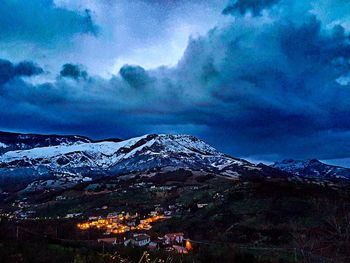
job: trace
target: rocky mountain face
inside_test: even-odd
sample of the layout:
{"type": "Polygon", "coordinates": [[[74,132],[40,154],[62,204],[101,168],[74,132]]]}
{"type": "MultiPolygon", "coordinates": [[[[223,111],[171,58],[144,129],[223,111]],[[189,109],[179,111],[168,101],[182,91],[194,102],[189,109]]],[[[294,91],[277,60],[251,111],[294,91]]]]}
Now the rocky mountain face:
{"type": "Polygon", "coordinates": [[[270,167],[262,165],[256,165],[244,160],[239,159],[223,154],[201,140],[189,135],[178,135],[152,134],[121,141],[101,141],[97,142],[79,137],[69,137],[70,141],[66,138],[53,140],[56,145],[43,146],[47,139],[46,137],[42,142],[35,141],[31,149],[24,149],[4,152],[0,157],[0,186],[13,181],[25,181],[25,185],[39,185],[34,183],[40,181],[46,188],[48,184],[54,186],[74,181],[74,174],[79,182],[89,180],[96,176],[110,176],[140,173],[148,174],[149,176],[160,171],[170,171],[178,169],[184,169],[202,173],[209,173],[236,179],[241,176],[269,176],[273,174],[283,173],[270,167]]]}
{"type": "Polygon", "coordinates": [[[342,167],[329,165],[322,162],[316,159],[304,160],[298,160],[289,159],[277,162],[272,165],[272,167],[292,174],[299,177],[304,178],[312,178],[321,180],[328,179],[350,179],[350,169],[342,167]]]}

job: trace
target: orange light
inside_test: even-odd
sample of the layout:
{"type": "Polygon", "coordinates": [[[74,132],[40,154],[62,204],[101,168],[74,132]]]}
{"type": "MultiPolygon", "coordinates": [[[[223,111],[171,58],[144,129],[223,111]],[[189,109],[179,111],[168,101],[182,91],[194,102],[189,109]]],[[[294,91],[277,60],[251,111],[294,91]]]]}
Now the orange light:
{"type": "MultiPolygon", "coordinates": [[[[77,228],[81,230],[86,230],[90,228],[105,229],[109,232],[116,233],[124,233],[131,230],[131,231],[134,230],[138,229],[139,230],[148,229],[152,228],[151,223],[155,222],[161,219],[166,218],[162,215],[157,215],[141,220],[139,225],[130,227],[119,222],[118,223],[113,221],[113,219],[108,219],[110,218],[105,219],[101,218],[97,220],[93,221],[90,221],[77,224],[77,228]]],[[[125,216],[119,215],[118,218],[122,221],[126,220],[130,217],[129,216],[125,216]]]]}
{"type": "Polygon", "coordinates": [[[186,249],[189,251],[193,249],[191,242],[188,240],[186,240],[186,249]]]}

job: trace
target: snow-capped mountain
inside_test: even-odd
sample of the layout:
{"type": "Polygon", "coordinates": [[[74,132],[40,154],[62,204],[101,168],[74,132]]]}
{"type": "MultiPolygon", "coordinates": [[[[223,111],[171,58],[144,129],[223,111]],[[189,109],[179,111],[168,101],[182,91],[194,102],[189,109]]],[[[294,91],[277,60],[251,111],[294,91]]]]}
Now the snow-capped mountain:
{"type": "MultiPolygon", "coordinates": [[[[161,167],[169,167],[212,170],[222,170],[231,165],[252,165],[248,162],[224,155],[202,141],[194,137],[186,135],[145,135],[143,136],[134,138],[118,142],[105,141],[93,143],[82,143],[66,145],[61,145],[45,147],[39,147],[27,150],[9,151],[0,156],[0,166],[3,168],[35,168],[46,167],[51,170],[57,171],[75,169],[87,168],[112,173],[124,173],[136,171],[141,171],[161,167]]],[[[254,165],[250,169],[257,169],[254,165]]]]}
{"type": "Polygon", "coordinates": [[[204,142],[192,136],[186,135],[160,135],[152,134],[117,142],[111,141],[89,142],[83,142],[44,147],[38,147],[26,150],[7,151],[0,156],[0,178],[5,179],[9,177],[14,178],[16,177],[35,180],[51,180],[53,175],[62,174],[79,174],[82,178],[99,175],[113,175],[128,174],[134,172],[153,172],[161,170],[173,170],[181,168],[202,172],[212,173],[233,178],[249,175],[269,175],[272,168],[253,164],[247,161],[227,156],[204,142]]]}
{"type": "Polygon", "coordinates": [[[4,132],[0,131],[0,155],[8,151],[21,150],[31,149],[37,147],[44,147],[60,145],[67,145],[79,143],[83,143],[92,142],[89,138],[81,136],[71,136],[49,135],[27,134],[4,132]]]}
{"type": "Polygon", "coordinates": [[[342,167],[330,165],[323,163],[316,159],[304,160],[298,160],[289,159],[277,162],[272,165],[272,167],[290,173],[299,177],[305,178],[324,179],[350,179],[350,169],[342,167]]]}

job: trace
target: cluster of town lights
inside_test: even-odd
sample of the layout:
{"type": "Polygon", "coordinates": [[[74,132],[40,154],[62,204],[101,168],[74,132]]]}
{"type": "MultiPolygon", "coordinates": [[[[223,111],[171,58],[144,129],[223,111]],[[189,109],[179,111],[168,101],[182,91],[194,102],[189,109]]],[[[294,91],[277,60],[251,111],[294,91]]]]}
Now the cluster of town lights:
{"type": "Polygon", "coordinates": [[[125,216],[120,215],[112,218],[103,219],[99,219],[94,221],[90,221],[82,223],[77,224],[78,229],[83,230],[87,230],[91,228],[104,229],[108,233],[121,234],[129,231],[140,230],[147,230],[151,229],[151,223],[152,223],[165,218],[165,216],[161,215],[156,215],[142,220],[141,219],[139,224],[135,226],[125,224],[125,221],[128,221],[131,217],[127,215],[125,216]]]}

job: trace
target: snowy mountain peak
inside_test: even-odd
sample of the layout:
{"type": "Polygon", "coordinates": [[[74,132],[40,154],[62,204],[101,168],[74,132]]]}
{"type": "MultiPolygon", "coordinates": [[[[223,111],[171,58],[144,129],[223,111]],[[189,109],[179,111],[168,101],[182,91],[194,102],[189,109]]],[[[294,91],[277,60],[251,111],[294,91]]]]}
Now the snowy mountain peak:
{"type": "MultiPolygon", "coordinates": [[[[138,159],[143,158],[142,163],[151,163],[157,160],[158,163],[153,163],[154,166],[170,165],[171,162],[177,161],[176,166],[192,160],[188,157],[202,158],[211,156],[224,157],[219,151],[193,136],[185,135],[148,134],[148,135],[141,136],[118,142],[111,141],[91,142],[85,142],[44,147],[37,147],[32,149],[11,151],[5,152],[0,158],[0,166],[9,168],[28,167],[39,167],[43,166],[51,169],[58,168],[76,168],[83,167],[118,170],[123,162],[132,160],[136,155],[138,159]],[[170,163],[165,164],[164,159],[174,158],[170,163]],[[184,160],[186,156],[190,160],[184,160]]],[[[139,171],[141,167],[135,167],[135,163],[132,168],[139,171]]],[[[126,170],[126,164],[123,164],[123,170],[126,170]]]]}
{"type": "Polygon", "coordinates": [[[8,151],[0,156],[0,187],[2,179],[5,183],[8,178],[23,178],[31,183],[36,181],[38,186],[47,185],[47,180],[51,180],[49,185],[57,185],[61,187],[63,182],[72,177],[71,174],[76,174],[80,180],[68,180],[71,184],[97,176],[117,176],[122,174],[126,175],[136,173],[140,173],[149,175],[161,171],[184,169],[203,174],[209,173],[236,179],[241,176],[258,175],[270,175],[275,169],[264,166],[258,166],[246,161],[225,155],[196,137],[188,135],[148,134],[142,136],[120,141],[109,140],[96,142],[92,141],[41,147],[23,150],[8,151]]]}
{"type": "Polygon", "coordinates": [[[189,135],[175,135],[161,134],[157,135],[156,133],[151,135],[147,135],[146,138],[153,139],[155,145],[162,146],[163,150],[174,151],[185,151],[183,152],[194,151],[206,155],[213,155],[220,154],[216,149],[207,144],[203,141],[193,136],[189,135]]]}

